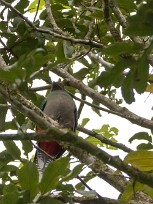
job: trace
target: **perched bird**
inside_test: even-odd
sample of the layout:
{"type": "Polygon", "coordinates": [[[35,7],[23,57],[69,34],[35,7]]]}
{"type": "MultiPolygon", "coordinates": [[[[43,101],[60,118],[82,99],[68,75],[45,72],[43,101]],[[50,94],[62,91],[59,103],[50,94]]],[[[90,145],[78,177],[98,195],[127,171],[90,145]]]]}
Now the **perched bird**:
{"type": "MultiPolygon", "coordinates": [[[[77,124],[77,112],[75,103],[70,95],[65,91],[63,86],[61,83],[57,82],[53,82],[52,87],[52,89],[47,98],[42,108],[42,111],[51,118],[59,123],[60,128],[67,128],[73,130],[71,131],[75,131],[77,124]]],[[[35,158],[34,161],[38,167],[39,171],[43,172],[44,168],[53,160],[58,158],[64,153],[64,149],[63,148],[58,142],[54,141],[39,141],[38,144],[39,149],[36,150],[35,158]]],[[[37,132],[41,132],[42,130],[43,129],[37,128],[37,132]]]]}

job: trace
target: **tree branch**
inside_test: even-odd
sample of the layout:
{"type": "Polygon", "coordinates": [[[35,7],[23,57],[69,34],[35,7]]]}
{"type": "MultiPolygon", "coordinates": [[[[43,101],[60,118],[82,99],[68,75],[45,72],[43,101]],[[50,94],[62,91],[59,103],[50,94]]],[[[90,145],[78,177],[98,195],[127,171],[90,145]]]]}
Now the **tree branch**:
{"type": "MultiPolygon", "coordinates": [[[[72,155],[79,159],[80,161],[84,163],[97,174],[98,177],[106,181],[107,182],[120,192],[123,192],[128,182],[122,175],[116,174],[114,170],[113,170],[105,164],[100,160],[88,153],[84,150],[79,148],[74,147],[71,145],[69,145],[69,142],[64,142],[58,141],[62,146],[63,144],[65,148],[72,153],[72,155]]],[[[35,141],[47,139],[49,140],[51,138],[52,134],[51,135],[50,133],[48,138],[48,133],[43,132],[41,133],[33,133],[13,134],[0,134],[0,141],[13,140],[21,140],[19,141],[26,140],[37,140],[35,141]]],[[[62,138],[64,136],[63,134],[62,138]]]]}
{"type": "MultiPolygon", "coordinates": [[[[126,18],[124,16],[116,4],[117,3],[113,0],[109,0],[109,5],[112,10],[114,13],[114,14],[118,20],[120,24],[123,28],[126,28],[127,26],[126,18]]],[[[140,37],[132,36],[129,37],[133,40],[133,41],[142,45],[144,45],[144,43],[141,39],[140,37]]]]}
{"type": "Polygon", "coordinates": [[[112,64],[102,59],[102,57],[100,57],[97,53],[97,55],[92,53],[91,51],[89,54],[88,52],[88,56],[92,59],[97,61],[95,62],[99,61],[97,62],[99,63],[103,66],[107,68],[113,68],[114,66],[114,64],[112,64]]]}
{"type": "MultiPolygon", "coordinates": [[[[90,143],[78,136],[73,132],[65,132],[65,130],[58,129],[52,126],[48,121],[44,120],[44,118],[39,116],[32,111],[27,108],[25,113],[24,109],[20,110],[24,112],[29,118],[36,122],[37,126],[38,124],[42,129],[44,126],[48,127],[48,130],[39,134],[22,134],[20,137],[12,134],[13,135],[8,138],[7,139],[6,134],[1,134],[1,140],[10,140],[11,138],[15,140],[15,139],[20,140],[24,139],[39,140],[50,140],[52,139],[57,141],[63,145],[66,146],[71,152],[73,145],[75,148],[75,152],[78,147],[78,150],[81,149],[88,153],[89,153],[95,157],[103,162],[112,166],[124,172],[135,179],[136,180],[140,182],[148,185],[153,188],[153,176],[149,174],[145,173],[141,171],[136,168],[124,163],[119,157],[114,157],[90,143]],[[27,111],[31,112],[29,113],[31,114],[27,114],[27,111]],[[39,122],[37,121],[38,119],[39,117],[39,122]]],[[[0,88],[0,91],[2,94],[1,90],[0,88]]]]}
{"type": "Polygon", "coordinates": [[[45,0],[46,9],[48,17],[48,18],[50,22],[53,27],[53,30],[59,33],[60,34],[65,35],[65,33],[60,29],[62,28],[59,28],[53,16],[51,8],[51,4],[49,0],[45,0]]]}
{"type": "Polygon", "coordinates": [[[2,0],[0,0],[0,2],[13,11],[20,17],[35,31],[48,34],[57,38],[64,39],[62,40],[67,40],[75,44],[82,44],[91,46],[91,47],[104,48],[104,45],[95,41],[89,40],[80,39],[76,39],[72,37],[68,37],[70,36],[60,34],[47,29],[42,29],[37,27],[30,21],[25,17],[16,9],[8,3],[6,1],[2,0]]]}
{"type": "Polygon", "coordinates": [[[107,0],[102,0],[104,3],[104,11],[103,9],[104,15],[104,19],[107,25],[109,30],[113,37],[116,41],[121,41],[121,37],[118,31],[115,27],[113,23],[112,19],[110,15],[109,8],[109,1],[107,0]]]}

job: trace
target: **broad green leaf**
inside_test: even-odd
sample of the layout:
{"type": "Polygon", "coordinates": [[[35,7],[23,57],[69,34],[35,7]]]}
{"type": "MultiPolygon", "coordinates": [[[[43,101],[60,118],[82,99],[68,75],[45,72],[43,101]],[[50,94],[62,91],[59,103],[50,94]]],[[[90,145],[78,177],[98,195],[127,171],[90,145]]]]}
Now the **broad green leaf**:
{"type": "Polygon", "coordinates": [[[29,153],[33,150],[33,146],[31,142],[32,141],[21,141],[22,145],[22,149],[24,150],[24,154],[28,157],[28,153],[29,153]]]}
{"type": "Polygon", "coordinates": [[[83,68],[81,69],[77,72],[73,74],[74,76],[75,77],[81,80],[83,80],[89,72],[90,71],[86,68],[83,68]]]}
{"type": "Polygon", "coordinates": [[[144,185],[138,182],[133,182],[135,183],[131,182],[126,186],[126,187],[124,191],[121,195],[120,200],[120,204],[124,204],[129,202],[133,197],[136,192],[141,190],[144,185]]]}
{"type": "Polygon", "coordinates": [[[75,178],[79,175],[83,168],[84,164],[80,164],[76,166],[70,171],[70,173],[62,180],[66,181],[73,180],[71,179],[75,178]]]}
{"type": "Polygon", "coordinates": [[[152,11],[153,7],[153,2],[148,0],[146,4],[141,4],[141,5],[138,9],[137,13],[136,14],[129,17],[128,20],[128,26],[125,32],[125,34],[130,35],[146,36],[151,35],[153,34],[153,30],[152,23],[153,15],[152,11]]]}
{"type": "Polygon", "coordinates": [[[56,0],[56,2],[65,6],[67,7],[65,8],[70,8],[69,5],[68,0],[56,0]]]}
{"type": "Polygon", "coordinates": [[[60,181],[58,180],[61,178],[66,175],[68,164],[69,166],[69,159],[66,157],[62,158],[61,158],[53,162],[49,163],[49,164],[46,168],[43,174],[42,181],[41,179],[40,186],[40,190],[42,194],[44,194],[51,190],[55,188],[60,181]]]}
{"type": "Polygon", "coordinates": [[[116,0],[116,2],[119,7],[119,8],[123,9],[128,12],[131,12],[135,10],[136,8],[136,6],[133,0],[116,0]]]}
{"type": "Polygon", "coordinates": [[[98,145],[103,146],[102,142],[98,139],[92,136],[88,136],[85,140],[95,145],[98,145]]]}
{"type": "Polygon", "coordinates": [[[59,63],[64,61],[62,60],[65,60],[65,54],[64,53],[63,42],[61,41],[60,40],[56,46],[56,53],[58,53],[57,58],[59,63]]]}
{"type": "Polygon", "coordinates": [[[149,75],[149,64],[148,60],[146,56],[143,56],[136,64],[136,76],[134,82],[134,87],[139,94],[143,93],[146,89],[149,75]]]}
{"type": "Polygon", "coordinates": [[[19,182],[20,184],[23,189],[31,191],[30,192],[30,196],[31,200],[36,194],[38,190],[38,186],[39,178],[38,171],[36,165],[32,162],[29,161],[29,162],[24,165],[20,170],[19,168],[18,175],[19,182]]]}
{"type": "Polygon", "coordinates": [[[21,156],[20,158],[21,155],[21,151],[20,150],[14,141],[3,141],[3,143],[7,150],[14,159],[15,159],[21,160],[21,156]]]}
{"type": "Polygon", "coordinates": [[[143,171],[148,171],[153,170],[153,152],[149,151],[141,150],[143,151],[135,151],[131,152],[125,157],[124,161],[127,163],[129,163],[143,171]]]}
{"type": "Polygon", "coordinates": [[[42,0],[39,1],[40,3],[39,4],[39,8],[38,5],[38,1],[37,0],[33,0],[35,1],[32,1],[28,8],[28,11],[31,13],[36,12],[37,8],[38,10],[42,10],[45,4],[46,3],[42,0]]]}
{"type": "Polygon", "coordinates": [[[134,80],[135,74],[135,70],[131,69],[133,70],[130,70],[126,77],[124,81],[121,89],[124,100],[129,104],[135,101],[133,88],[134,86],[134,80]]]}
{"type": "Polygon", "coordinates": [[[148,142],[149,143],[142,143],[137,146],[137,150],[149,150],[153,149],[153,144],[148,142]]]}
{"type": "Polygon", "coordinates": [[[10,185],[5,185],[3,189],[3,191],[4,195],[5,195],[11,192],[16,191],[17,193],[17,187],[12,183],[8,184],[10,185]]]}
{"type": "Polygon", "coordinates": [[[103,72],[101,74],[98,78],[97,76],[97,83],[98,85],[106,87],[113,84],[114,82],[115,84],[117,80],[123,73],[123,72],[125,69],[130,67],[134,62],[135,61],[130,59],[128,60],[123,59],[119,61],[118,61],[113,68],[103,72]]]}
{"type": "Polygon", "coordinates": [[[0,199],[0,204],[17,204],[18,198],[19,200],[19,196],[18,192],[14,191],[13,192],[7,193],[2,199],[1,201],[0,199]]]}
{"type": "Polygon", "coordinates": [[[61,191],[65,194],[69,194],[74,192],[75,190],[75,189],[72,184],[70,184],[66,183],[66,184],[61,183],[57,186],[56,190],[59,191],[61,191]]]}
{"type": "Polygon", "coordinates": [[[28,4],[29,6],[29,0],[23,0],[25,1],[20,1],[16,4],[15,8],[21,12],[24,12],[24,9],[27,8],[28,4]]]}
{"type": "Polygon", "coordinates": [[[1,172],[4,172],[2,171],[7,172],[13,172],[11,171],[16,172],[17,172],[18,168],[17,166],[11,165],[6,165],[1,168],[1,172]]]}
{"type": "Polygon", "coordinates": [[[153,188],[147,185],[143,185],[143,187],[142,191],[148,195],[152,198],[153,198],[153,188]]]}
{"type": "Polygon", "coordinates": [[[146,132],[141,132],[134,134],[129,140],[130,144],[133,140],[139,139],[137,140],[146,140],[150,142],[152,142],[152,137],[146,132]]]}
{"type": "Polygon", "coordinates": [[[0,153],[0,162],[4,162],[5,164],[10,162],[11,161],[15,160],[14,159],[12,155],[7,151],[9,150],[5,150],[1,152],[0,153]]]}

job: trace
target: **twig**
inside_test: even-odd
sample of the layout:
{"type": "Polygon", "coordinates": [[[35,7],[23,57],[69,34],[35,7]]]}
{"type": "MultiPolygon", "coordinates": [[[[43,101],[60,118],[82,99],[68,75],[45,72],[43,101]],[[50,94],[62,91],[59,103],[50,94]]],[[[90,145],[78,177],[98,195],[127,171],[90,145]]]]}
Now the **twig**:
{"type": "Polygon", "coordinates": [[[38,3],[35,15],[33,20],[33,24],[35,22],[38,12],[40,4],[40,0],[38,0],[38,3]]]}
{"type": "Polygon", "coordinates": [[[124,151],[125,152],[130,152],[133,150],[127,147],[121,143],[117,143],[110,140],[101,135],[96,133],[97,132],[91,131],[89,130],[80,126],[78,126],[77,129],[78,130],[84,133],[94,137],[101,141],[102,143],[118,148],[124,151]]]}
{"type": "MultiPolygon", "coordinates": [[[[78,120],[80,116],[83,109],[85,103],[84,102],[86,98],[86,96],[82,94],[81,97],[81,101],[79,102],[81,102],[79,107],[78,110],[78,120]]],[[[74,94],[72,97],[74,98],[74,94]]]]}
{"type": "Polygon", "coordinates": [[[99,63],[103,66],[107,68],[113,68],[114,66],[115,65],[106,61],[101,57],[97,54],[97,55],[92,53],[91,51],[89,54],[88,52],[88,56],[92,59],[97,61],[95,62],[99,61],[97,62],[99,63]]]}
{"type": "MultiPolygon", "coordinates": [[[[80,180],[80,181],[87,189],[91,191],[92,190],[94,190],[90,187],[89,186],[83,179],[82,179],[78,176],[77,175],[77,179],[80,180]]],[[[98,197],[103,204],[107,204],[107,203],[103,197],[99,194],[96,192],[97,197],[98,197]]]]}

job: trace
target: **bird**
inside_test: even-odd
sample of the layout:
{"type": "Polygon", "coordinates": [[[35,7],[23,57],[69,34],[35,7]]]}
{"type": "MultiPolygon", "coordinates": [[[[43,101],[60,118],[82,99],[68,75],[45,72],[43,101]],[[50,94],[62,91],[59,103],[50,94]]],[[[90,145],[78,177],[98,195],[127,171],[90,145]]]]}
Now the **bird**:
{"type": "MultiPolygon", "coordinates": [[[[63,84],[59,82],[53,82],[51,91],[48,95],[42,107],[42,111],[48,116],[52,118],[54,120],[58,122],[60,128],[63,129],[67,128],[68,129],[75,132],[77,125],[77,110],[76,105],[72,97],[68,94],[64,88],[63,84]]],[[[56,159],[57,159],[62,156],[65,151],[64,148],[56,141],[52,140],[50,141],[40,141],[37,143],[38,147],[35,154],[34,161],[36,164],[39,171],[39,172],[43,173],[48,164],[56,159]]],[[[37,126],[36,131],[37,132],[39,133],[43,130],[37,126]]]]}

